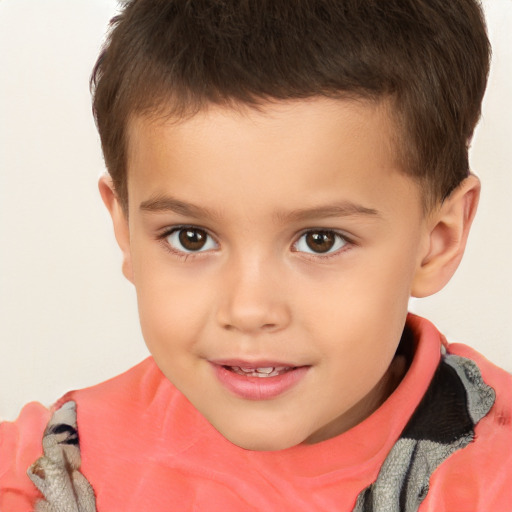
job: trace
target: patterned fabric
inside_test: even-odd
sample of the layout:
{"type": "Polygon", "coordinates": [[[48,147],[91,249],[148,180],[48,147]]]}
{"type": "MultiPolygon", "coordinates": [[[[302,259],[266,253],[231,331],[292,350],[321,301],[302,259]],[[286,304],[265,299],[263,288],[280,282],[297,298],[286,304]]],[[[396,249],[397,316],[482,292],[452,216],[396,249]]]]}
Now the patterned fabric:
{"type": "Polygon", "coordinates": [[[495,401],[495,391],[483,382],[479,369],[473,361],[454,355],[444,355],[439,365],[426,394],[399,439],[390,452],[381,468],[377,480],[359,495],[354,512],[415,512],[429,491],[429,479],[436,468],[452,454],[468,445],[474,438],[474,426],[488,413],[495,401]]]}
{"type": "Polygon", "coordinates": [[[29,477],[45,498],[36,504],[35,512],[96,512],[95,497],[92,488],[86,479],[79,471],[81,460],[76,419],[76,405],[71,401],[66,403],[54,413],[45,430],[42,443],[44,455],[31,465],[27,472],[29,477]]]}

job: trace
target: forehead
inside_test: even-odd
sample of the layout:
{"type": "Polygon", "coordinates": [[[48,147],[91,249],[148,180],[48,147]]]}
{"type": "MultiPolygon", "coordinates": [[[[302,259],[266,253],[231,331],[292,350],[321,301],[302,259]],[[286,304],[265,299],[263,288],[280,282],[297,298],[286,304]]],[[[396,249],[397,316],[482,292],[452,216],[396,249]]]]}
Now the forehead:
{"type": "MultiPolygon", "coordinates": [[[[260,134],[279,134],[279,141],[302,147],[305,138],[312,140],[333,134],[337,134],[342,145],[348,133],[353,135],[352,145],[365,136],[373,138],[372,143],[389,151],[388,156],[392,157],[396,153],[394,145],[397,135],[393,103],[385,97],[377,100],[358,98],[337,99],[322,97],[312,97],[298,100],[281,101],[277,100],[253,105],[236,103],[228,106],[208,104],[199,111],[178,116],[174,115],[173,104],[166,108],[165,104],[154,110],[159,114],[151,115],[130,115],[127,126],[128,155],[133,156],[133,150],[137,151],[155,135],[160,138],[164,131],[176,138],[201,141],[206,135],[213,144],[229,145],[229,141],[223,136],[231,131],[237,132],[237,139],[251,140],[255,146],[260,142],[260,134]]],[[[231,135],[234,144],[238,142],[231,135]]]]}
{"type": "Polygon", "coordinates": [[[306,100],[269,103],[257,109],[249,107],[231,108],[212,106],[186,119],[132,117],[128,127],[128,181],[129,203],[146,201],[173,190],[188,198],[202,192],[202,201],[222,200],[223,191],[226,198],[236,190],[248,199],[263,192],[268,201],[283,204],[298,198],[312,203],[326,201],[335,191],[351,200],[374,200],[394,191],[393,197],[404,187],[395,187],[398,180],[409,190],[414,182],[400,171],[394,125],[387,101],[313,98],[306,100]]]}

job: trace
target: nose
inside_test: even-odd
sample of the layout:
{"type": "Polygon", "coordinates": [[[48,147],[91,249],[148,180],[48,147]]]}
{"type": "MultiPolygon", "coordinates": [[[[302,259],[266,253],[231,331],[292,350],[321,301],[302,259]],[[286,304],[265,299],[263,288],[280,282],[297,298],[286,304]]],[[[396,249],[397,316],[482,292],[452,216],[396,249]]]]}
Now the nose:
{"type": "Polygon", "coordinates": [[[278,331],[288,326],[291,319],[291,312],[287,298],[286,288],[278,270],[270,262],[266,263],[258,259],[252,259],[252,261],[240,261],[227,264],[221,280],[221,297],[217,314],[219,323],[223,329],[237,331],[247,334],[253,334],[278,331]]]}

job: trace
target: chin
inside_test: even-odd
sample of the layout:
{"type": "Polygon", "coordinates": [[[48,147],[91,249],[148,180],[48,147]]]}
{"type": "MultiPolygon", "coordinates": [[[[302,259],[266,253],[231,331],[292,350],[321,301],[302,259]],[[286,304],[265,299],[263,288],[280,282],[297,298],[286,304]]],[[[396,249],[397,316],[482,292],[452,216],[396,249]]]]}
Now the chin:
{"type": "Polygon", "coordinates": [[[294,436],[283,433],[281,436],[271,435],[271,431],[263,433],[247,433],[241,436],[238,432],[230,436],[230,433],[220,432],[228,441],[237,446],[244,449],[254,451],[278,451],[293,447],[303,442],[303,438],[298,438],[294,436]]]}

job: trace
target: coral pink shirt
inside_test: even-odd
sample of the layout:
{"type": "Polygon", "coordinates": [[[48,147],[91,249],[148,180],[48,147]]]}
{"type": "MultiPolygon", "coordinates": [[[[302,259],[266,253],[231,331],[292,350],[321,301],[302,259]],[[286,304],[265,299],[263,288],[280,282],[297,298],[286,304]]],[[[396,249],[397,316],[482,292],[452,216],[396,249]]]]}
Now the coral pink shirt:
{"type": "MultiPolygon", "coordinates": [[[[261,511],[351,511],[359,493],[374,481],[384,460],[422,398],[439,363],[441,344],[446,342],[430,322],[411,315],[407,321],[415,333],[416,343],[414,358],[408,372],[396,390],[376,412],[354,428],[332,439],[313,445],[300,445],[277,452],[257,452],[241,449],[222,437],[162,374],[151,357],[122,375],[97,386],[69,393],[57,405],[68,399],[76,400],[82,457],[82,472],[96,491],[98,512],[134,512],[171,510],[220,512],[261,511]]],[[[479,367],[486,383],[497,391],[496,402],[488,414],[475,428],[475,441],[446,460],[432,475],[429,494],[418,509],[422,512],[511,512],[512,506],[512,377],[466,346],[452,343],[447,352],[473,359],[479,367]]],[[[27,467],[42,454],[41,439],[50,412],[41,405],[33,403],[25,407],[15,423],[0,423],[0,511],[5,512],[30,512],[39,494],[26,475],[27,467]]]]}

